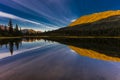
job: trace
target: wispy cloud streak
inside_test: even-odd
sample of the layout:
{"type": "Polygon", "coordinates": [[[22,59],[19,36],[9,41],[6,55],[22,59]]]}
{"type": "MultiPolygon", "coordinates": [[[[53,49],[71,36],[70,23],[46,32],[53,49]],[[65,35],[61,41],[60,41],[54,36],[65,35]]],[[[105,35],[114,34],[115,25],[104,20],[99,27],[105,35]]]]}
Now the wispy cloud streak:
{"type": "Polygon", "coordinates": [[[42,24],[37,22],[26,19],[20,17],[7,13],[0,11],[0,17],[11,18],[11,19],[15,19],[28,22],[31,23],[39,25],[43,25],[42,24]]]}

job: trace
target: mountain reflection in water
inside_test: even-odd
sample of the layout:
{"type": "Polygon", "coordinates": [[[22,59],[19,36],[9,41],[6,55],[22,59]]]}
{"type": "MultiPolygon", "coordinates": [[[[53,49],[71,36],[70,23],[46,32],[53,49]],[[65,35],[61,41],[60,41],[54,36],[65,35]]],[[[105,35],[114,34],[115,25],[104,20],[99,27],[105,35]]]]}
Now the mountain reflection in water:
{"type": "MultiPolygon", "coordinates": [[[[114,39],[110,38],[112,39],[108,38],[110,39],[104,38],[105,39],[97,38],[78,38],[80,39],[74,38],[76,39],[72,38],[44,38],[44,41],[48,41],[46,40],[53,42],[51,41],[55,41],[58,42],[62,44],[68,45],[70,49],[74,50],[74,51],[83,56],[84,56],[100,60],[111,61],[118,61],[116,62],[120,61],[120,39],[114,39]]],[[[8,50],[9,48],[9,53],[10,51],[11,55],[13,55],[14,49],[15,47],[17,51],[18,49],[19,51],[19,47],[22,46],[22,42],[32,42],[39,41],[42,39],[40,38],[19,38],[15,39],[4,39],[0,40],[0,47],[2,48],[4,45],[8,50]]]]}
{"type": "Polygon", "coordinates": [[[105,38],[101,39],[102,38],[86,38],[88,39],[84,38],[85,39],[79,38],[80,39],[64,38],[65,39],[61,38],[57,39],[53,38],[48,38],[46,39],[51,40],[59,42],[63,44],[66,44],[67,45],[72,49],[79,54],[83,56],[85,56],[96,59],[108,61],[114,61],[116,62],[120,61],[120,39],[110,38],[109,39],[105,38]]]}

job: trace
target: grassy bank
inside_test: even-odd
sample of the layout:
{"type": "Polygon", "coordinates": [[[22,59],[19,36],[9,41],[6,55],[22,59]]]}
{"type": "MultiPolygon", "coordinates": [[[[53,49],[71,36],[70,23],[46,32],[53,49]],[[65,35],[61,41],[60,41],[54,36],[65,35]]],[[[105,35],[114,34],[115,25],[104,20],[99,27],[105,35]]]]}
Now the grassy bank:
{"type": "Polygon", "coordinates": [[[0,39],[10,39],[19,38],[23,38],[21,37],[0,37],[0,39]]]}
{"type": "Polygon", "coordinates": [[[0,39],[7,39],[20,38],[120,38],[120,36],[18,36],[16,37],[0,37],[0,39]]]}
{"type": "Polygon", "coordinates": [[[39,36],[37,37],[46,38],[120,38],[120,36],[39,36]]]}

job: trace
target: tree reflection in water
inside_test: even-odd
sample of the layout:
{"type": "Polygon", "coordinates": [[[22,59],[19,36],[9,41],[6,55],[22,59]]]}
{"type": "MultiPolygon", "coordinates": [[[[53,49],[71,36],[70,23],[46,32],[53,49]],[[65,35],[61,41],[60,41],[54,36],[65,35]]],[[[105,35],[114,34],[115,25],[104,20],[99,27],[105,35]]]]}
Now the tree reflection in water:
{"type": "Polygon", "coordinates": [[[13,39],[0,39],[0,47],[1,49],[4,45],[8,50],[9,48],[9,50],[11,54],[12,56],[15,49],[18,50],[19,50],[19,47],[22,46],[22,41],[27,42],[32,42],[42,39],[40,38],[17,38],[13,39]]]}
{"type": "Polygon", "coordinates": [[[22,39],[18,38],[14,39],[1,39],[0,42],[1,49],[3,45],[4,46],[5,44],[6,48],[8,48],[11,54],[12,55],[13,55],[14,47],[18,50],[20,45],[22,41],[22,39]]]}

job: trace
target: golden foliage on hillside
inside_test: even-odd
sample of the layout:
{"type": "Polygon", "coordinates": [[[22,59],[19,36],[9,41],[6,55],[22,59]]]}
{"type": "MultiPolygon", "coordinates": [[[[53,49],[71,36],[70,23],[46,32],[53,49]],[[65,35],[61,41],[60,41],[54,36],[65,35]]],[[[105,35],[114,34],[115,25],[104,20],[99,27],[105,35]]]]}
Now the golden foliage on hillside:
{"type": "Polygon", "coordinates": [[[97,13],[92,14],[83,16],[79,18],[75,21],[70,24],[69,26],[74,26],[79,24],[88,23],[94,22],[102,19],[107,18],[111,16],[118,15],[120,15],[120,10],[115,10],[117,11],[108,11],[97,13]]]}
{"type": "Polygon", "coordinates": [[[110,61],[116,62],[120,62],[120,58],[108,56],[98,52],[92,50],[80,48],[72,46],[69,46],[70,48],[82,56],[84,56],[95,59],[99,60],[110,61]]]}

